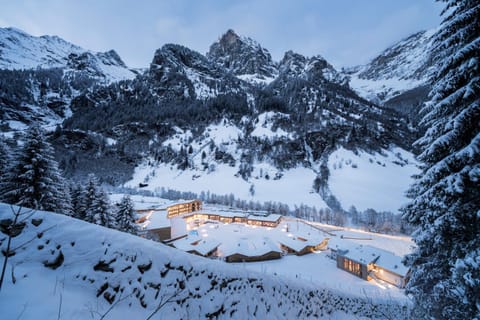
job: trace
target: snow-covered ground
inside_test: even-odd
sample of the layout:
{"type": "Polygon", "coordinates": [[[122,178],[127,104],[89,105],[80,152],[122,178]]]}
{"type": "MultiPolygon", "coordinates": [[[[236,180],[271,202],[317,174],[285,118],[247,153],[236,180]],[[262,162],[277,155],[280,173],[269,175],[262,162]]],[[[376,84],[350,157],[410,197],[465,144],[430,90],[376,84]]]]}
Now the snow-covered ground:
{"type": "Polygon", "coordinates": [[[412,175],[419,172],[416,161],[411,153],[405,151],[399,148],[386,151],[384,155],[378,154],[371,154],[364,152],[357,153],[341,148],[331,154],[328,163],[330,172],[329,185],[332,192],[337,198],[345,209],[354,206],[359,210],[363,211],[369,208],[372,208],[378,211],[390,211],[397,214],[400,207],[408,201],[405,194],[413,180],[412,175]]]}
{"type": "MultiPolygon", "coordinates": [[[[312,186],[316,174],[311,168],[298,167],[280,172],[269,163],[255,163],[251,178],[248,182],[238,176],[238,166],[233,167],[226,164],[218,164],[205,171],[197,167],[182,171],[171,165],[163,164],[153,167],[146,163],[136,168],[133,179],[125,185],[136,188],[140,183],[148,183],[147,190],[156,191],[162,188],[199,193],[203,191],[221,195],[234,194],[236,198],[263,202],[270,201],[288,204],[291,209],[302,204],[318,208],[328,208],[321,196],[313,191],[312,186]]],[[[331,154],[328,161],[328,167],[330,172],[329,187],[345,209],[354,206],[361,211],[371,208],[377,211],[389,211],[396,213],[407,200],[405,193],[413,180],[412,175],[419,173],[418,164],[412,154],[399,148],[395,148],[379,153],[371,154],[361,151],[357,153],[341,148],[331,154]]],[[[234,148],[234,145],[226,142],[234,136],[238,137],[240,133],[236,127],[227,127],[222,131],[220,127],[210,128],[211,138],[218,143],[224,143],[224,148],[234,148]]],[[[183,132],[172,137],[166,143],[177,146],[190,138],[189,132],[183,132]]],[[[196,155],[195,161],[200,163],[200,156],[196,155]]],[[[194,153],[200,146],[194,145],[194,153]]]]}
{"type": "MultiPolygon", "coordinates": [[[[21,219],[25,224],[20,234],[11,240],[15,255],[9,257],[6,277],[0,292],[0,312],[2,319],[104,319],[139,319],[145,319],[158,309],[157,317],[172,319],[203,319],[211,317],[222,319],[334,319],[358,319],[379,318],[389,314],[397,318],[405,318],[405,311],[402,307],[406,301],[393,296],[362,296],[349,292],[347,288],[356,283],[345,276],[349,285],[335,289],[328,289],[304,276],[295,279],[268,272],[269,267],[258,267],[260,272],[253,271],[254,265],[231,264],[190,255],[162,244],[53,213],[45,212],[23,212],[21,219]]],[[[301,267],[296,266],[290,273],[297,273],[307,267],[307,263],[317,270],[328,269],[322,261],[312,260],[316,255],[305,256],[301,267]]],[[[11,206],[0,204],[0,220],[13,219],[11,206]]],[[[7,236],[0,232],[0,247],[5,251],[7,244],[7,236]]],[[[293,260],[298,257],[288,257],[286,264],[293,260]]],[[[325,271],[325,276],[333,276],[329,271],[325,271]]],[[[344,275],[338,270],[341,280],[344,275]]]]}
{"type": "MultiPolygon", "coordinates": [[[[173,242],[173,246],[184,251],[194,250],[202,254],[206,254],[218,248],[218,252],[213,256],[223,257],[240,249],[246,250],[244,254],[248,256],[259,256],[273,250],[280,250],[282,244],[301,250],[306,244],[315,246],[328,237],[328,248],[347,248],[353,245],[362,245],[376,248],[390,252],[397,256],[402,257],[411,252],[414,244],[410,237],[379,234],[351,228],[333,226],[325,224],[309,222],[286,216],[276,228],[253,226],[241,223],[226,224],[215,221],[198,226],[190,225],[182,232],[188,236],[173,242]]],[[[287,255],[278,260],[250,263],[236,264],[240,267],[275,276],[279,275],[294,280],[302,279],[322,287],[349,293],[353,295],[360,296],[367,294],[369,296],[388,297],[392,299],[405,299],[404,291],[390,284],[373,281],[368,282],[341,270],[336,267],[336,261],[329,257],[330,252],[327,250],[301,256],[287,255]]],[[[136,208],[142,209],[148,207],[166,207],[170,201],[152,197],[131,196],[136,208]]],[[[162,222],[161,227],[170,226],[170,222],[166,217],[166,211],[154,211],[148,219],[153,224],[162,222]]],[[[227,207],[210,205],[202,210],[213,214],[219,210],[220,214],[225,216],[234,215],[227,207]]],[[[111,199],[120,199],[121,195],[113,195],[111,199]]]]}
{"type": "Polygon", "coordinates": [[[264,174],[270,171],[269,179],[259,176],[248,182],[237,176],[238,168],[224,164],[216,166],[215,170],[209,173],[205,171],[190,169],[182,171],[168,164],[161,164],[157,167],[153,168],[147,164],[136,167],[133,179],[126,184],[127,187],[138,187],[139,183],[149,183],[144,189],[154,191],[162,188],[199,193],[203,191],[221,195],[234,194],[236,198],[263,202],[270,201],[288,204],[292,210],[295,205],[299,206],[303,204],[320,208],[326,208],[327,206],[318,193],[313,193],[312,186],[315,174],[310,168],[299,167],[283,172],[282,179],[273,180],[277,171],[270,166],[265,164],[258,165],[256,169],[258,175],[261,168],[264,174]],[[253,184],[254,196],[250,191],[253,184]]]}
{"type": "Polygon", "coordinates": [[[276,112],[270,112],[265,112],[259,115],[256,120],[256,124],[254,129],[251,134],[253,136],[269,140],[277,138],[284,138],[282,137],[290,138],[291,134],[287,132],[280,128],[273,130],[272,125],[273,125],[272,120],[275,117],[288,117],[288,115],[276,112]]]}

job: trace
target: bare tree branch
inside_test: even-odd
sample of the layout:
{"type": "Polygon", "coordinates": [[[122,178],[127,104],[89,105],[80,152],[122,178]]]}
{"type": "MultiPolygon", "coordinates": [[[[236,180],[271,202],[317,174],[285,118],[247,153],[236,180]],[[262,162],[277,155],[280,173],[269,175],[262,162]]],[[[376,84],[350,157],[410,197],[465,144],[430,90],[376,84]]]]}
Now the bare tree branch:
{"type": "Polygon", "coordinates": [[[112,309],[121,302],[125,300],[131,296],[132,296],[133,293],[131,293],[128,295],[124,297],[121,297],[121,296],[123,292],[120,295],[119,299],[117,299],[107,310],[99,319],[99,320],[103,320],[112,309]]]}
{"type": "Polygon", "coordinates": [[[146,319],[147,320],[149,320],[157,313],[168,303],[174,302],[176,300],[172,299],[176,297],[184,290],[180,289],[177,289],[171,296],[167,297],[163,296],[159,304],[155,309],[146,319]],[[166,298],[165,300],[163,299],[166,298]]]}

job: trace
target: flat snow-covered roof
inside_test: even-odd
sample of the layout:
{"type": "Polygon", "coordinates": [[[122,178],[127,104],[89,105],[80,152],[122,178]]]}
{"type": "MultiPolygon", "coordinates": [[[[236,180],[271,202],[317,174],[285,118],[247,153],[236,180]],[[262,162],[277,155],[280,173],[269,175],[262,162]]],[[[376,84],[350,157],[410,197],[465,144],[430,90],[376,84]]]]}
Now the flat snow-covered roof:
{"type": "Polygon", "coordinates": [[[251,257],[256,256],[261,256],[271,252],[282,252],[279,246],[270,239],[271,238],[265,237],[258,238],[256,237],[252,238],[248,237],[241,237],[237,239],[236,244],[228,243],[222,243],[218,249],[221,256],[227,257],[233,255],[238,254],[251,257]]]}
{"type": "Polygon", "coordinates": [[[191,203],[195,201],[201,201],[197,199],[193,199],[191,200],[179,200],[172,202],[168,204],[168,207],[174,206],[176,205],[187,204],[191,203]]]}

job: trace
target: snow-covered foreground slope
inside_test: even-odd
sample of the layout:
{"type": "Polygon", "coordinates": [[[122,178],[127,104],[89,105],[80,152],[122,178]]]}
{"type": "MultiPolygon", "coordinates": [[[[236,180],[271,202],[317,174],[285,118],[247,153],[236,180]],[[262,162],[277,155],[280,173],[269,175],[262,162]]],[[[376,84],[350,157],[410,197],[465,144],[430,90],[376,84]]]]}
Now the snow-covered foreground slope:
{"type": "Polygon", "coordinates": [[[377,210],[390,211],[396,213],[407,200],[405,193],[408,189],[409,185],[413,182],[412,175],[419,172],[416,161],[412,154],[398,148],[388,151],[383,154],[371,154],[364,152],[358,152],[356,153],[341,148],[331,154],[328,163],[330,174],[329,185],[332,192],[338,199],[344,208],[348,209],[351,205],[362,211],[371,208],[377,210]]]}
{"type": "MultiPolygon", "coordinates": [[[[0,292],[0,313],[4,319],[99,319],[106,314],[105,319],[144,319],[158,310],[154,318],[165,319],[261,319],[326,318],[357,319],[393,317],[391,318],[405,318],[405,310],[401,302],[385,298],[360,297],[335,290],[325,289],[307,281],[296,281],[246,270],[239,265],[231,265],[190,255],[161,244],[52,213],[44,212],[29,213],[25,211],[20,217],[24,224],[19,235],[13,238],[11,247],[16,253],[8,259],[6,279],[0,292]]],[[[11,207],[0,203],[0,220],[4,226],[13,218],[11,207]]],[[[7,244],[7,235],[2,227],[0,246],[5,251],[7,244]]]]}

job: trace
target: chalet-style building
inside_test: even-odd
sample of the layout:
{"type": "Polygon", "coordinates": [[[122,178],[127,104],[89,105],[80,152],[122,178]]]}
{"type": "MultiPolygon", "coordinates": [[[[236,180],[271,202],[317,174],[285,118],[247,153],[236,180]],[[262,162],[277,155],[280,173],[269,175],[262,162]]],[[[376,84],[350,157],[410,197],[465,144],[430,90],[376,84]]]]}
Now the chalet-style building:
{"type": "Polygon", "coordinates": [[[171,232],[170,221],[166,217],[166,207],[152,207],[150,208],[134,208],[137,214],[137,218],[136,222],[140,228],[139,235],[143,237],[157,241],[163,241],[171,238],[171,232]]]}
{"type": "Polygon", "coordinates": [[[337,267],[357,276],[365,280],[381,280],[396,286],[400,288],[404,288],[407,280],[409,270],[402,262],[402,257],[397,256],[388,251],[366,245],[357,245],[341,249],[336,249],[336,255],[337,267]]]}

